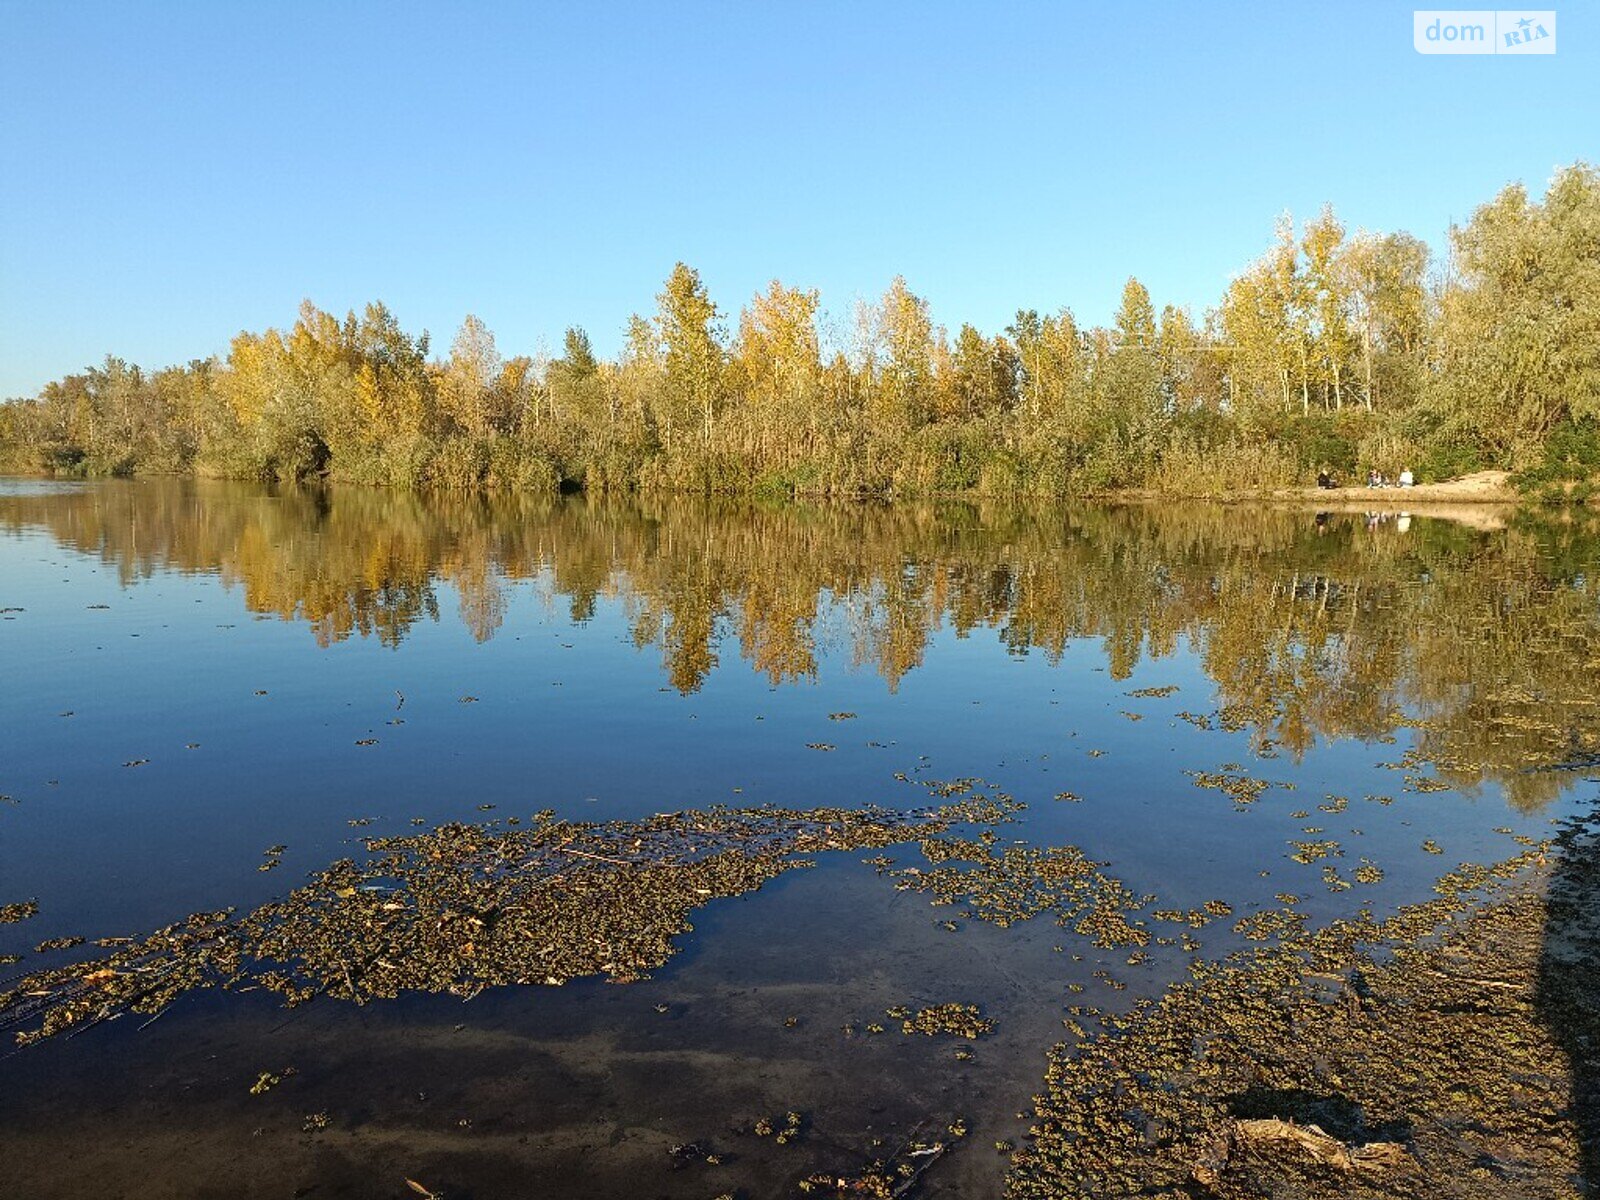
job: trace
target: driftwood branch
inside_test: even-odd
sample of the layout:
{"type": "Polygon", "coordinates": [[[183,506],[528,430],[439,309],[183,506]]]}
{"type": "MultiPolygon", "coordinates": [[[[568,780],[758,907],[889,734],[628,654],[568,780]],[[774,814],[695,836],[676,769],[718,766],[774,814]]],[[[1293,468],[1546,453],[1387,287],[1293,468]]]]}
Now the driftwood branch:
{"type": "Polygon", "coordinates": [[[1352,1146],[1333,1137],[1314,1124],[1301,1125],[1275,1118],[1236,1120],[1208,1153],[1193,1169],[1193,1177],[1204,1186],[1215,1186],[1234,1155],[1241,1151],[1288,1153],[1313,1159],[1326,1165],[1349,1172],[1389,1170],[1403,1165],[1408,1157],[1405,1147],[1398,1142],[1373,1142],[1352,1146]]]}

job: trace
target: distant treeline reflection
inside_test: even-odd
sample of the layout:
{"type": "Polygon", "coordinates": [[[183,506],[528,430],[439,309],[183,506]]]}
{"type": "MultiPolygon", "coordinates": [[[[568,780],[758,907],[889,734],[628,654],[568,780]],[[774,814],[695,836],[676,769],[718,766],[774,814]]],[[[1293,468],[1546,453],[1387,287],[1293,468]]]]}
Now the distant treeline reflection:
{"type": "Polygon", "coordinates": [[[45,530],[62,545],[114,565],[127,581],[163,570],[214,573],[243,591],[247,610],[307,623],[324,646],[360,633],[396,647],[419,620],[441,620],[441,583],[458,596],[460,618],[479,641],[493,638],[505,615],[509,582],[523,579],[581,624],[606,600],[620,607],[636,646],[658,648],[671,686],[692,693],[731,651],[776,684],[816,676],[824,653],[878,673],[891,690],[922,663],[938,630],[995,636],[1009,653],[1061,657],[1075,638],[1099,640],[1113,678],[1125,679],[1138,663],[1190,644],[1218,693],[1189,702],[1197,719],[1251,731],[1258,745],[1299,755],[1319,737],[1383,737],[1403,722],[1420,723],[1421,753],[1456,787],[1495,778],[1524,806],[1546,802],[1600,755],[1593,673],[1600,668],[1600,621],[1593,570],[1600,534],[1577,523],[1521,523],[1495,530],[1430,519],[1370,526],[1364,517],[1219,506],[1031,507],[974,504],[766,508],[704,501],[409,493],[358,488],[283,490],[201,481],[160,480],[0,495],[0,530],[45,530]]]}

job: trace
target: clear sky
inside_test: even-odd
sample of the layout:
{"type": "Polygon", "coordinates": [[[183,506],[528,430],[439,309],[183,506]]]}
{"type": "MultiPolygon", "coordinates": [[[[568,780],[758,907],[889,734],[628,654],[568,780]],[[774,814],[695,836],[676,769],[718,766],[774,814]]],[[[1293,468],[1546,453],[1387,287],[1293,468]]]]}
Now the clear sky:
{"type": "Polygon", "coordinates": [[[1082,321],[1107,321],[1129,273],[1146,281],[1157,304],[1212,305],[1232,273],[1266,247],[1276,214],[1310,215],[1329,200],[1350,228],[1406,229],[1439,246],[1447,226],[1513,179],[1539,192],[1557,165],[1600,158],[1600,4],[1560,6],[1556,56],[1419,56],[1412,47],[1412,6],[1389,3],[764,3],[462,4],[4,0],[0,19],[0,396],[23,394],[112,353],[150,367],[223,352],[234,332],[290,323],[303,296],[337,312],[381,297],[410,330],[430,329],[441,352],[467,311],[484,318],[507,355],[557,347],[566,324],[583,324],[604,353],[616,350],[628,313],[647,310],[676,259],[698,267],[718,304],[732,315],[769,278],[821,288],[824,307],[842,315],[903,273],[941,323],[1001,330],[1018,307],[1072,307],[1082,321]]]}

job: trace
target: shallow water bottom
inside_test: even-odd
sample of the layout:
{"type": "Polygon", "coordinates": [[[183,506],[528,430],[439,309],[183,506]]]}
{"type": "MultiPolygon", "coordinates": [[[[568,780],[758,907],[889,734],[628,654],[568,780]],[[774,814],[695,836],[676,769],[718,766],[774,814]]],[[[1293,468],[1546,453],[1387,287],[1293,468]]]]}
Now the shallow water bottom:
{"type": "Polygon", "coordinates": [[[1073,937],[1045,918],[1003,930],[971,921],[948,933],[923,897],[894,893],[860,863],[840,856],[700,913],[684,953],[643,984],[491,989],[471,1000],[415,995],[359,1008],[324,998],[290,1011],[263,993],[189,995],[152,1023],[137,1014],[14,1054],[0,1105],[11,1194],[35,1197],[403,1196],[408,1178],[451,1200],[487,1196],[658,1197],[796,1194],[797,1183],[816,1172],[851,1174],[918,1141],[951,1146],[919,1184],[921,1196],[999,1196],[1007,1159],[993,1143],[1020,1140],[1047,1046],[1059,1039],[1068,980],[1098,987],[1092,950],[1078,962],[1051,947],[1073,937]],[[978,999],[998,1029],[982,1040],[904,1034],[885,1008],[978,999]],[[781,1130],[787,1112],[801,1113],[801,1134],[785,1145],[751,1130],[765,1116],[781,1130]],[[672,1148],[690,1144],[723,1160],[718,1166],[672,1148]],[[282,1079],[261,1095],[249,1090],[265,1071],[282,1079]],[[305,1129],[314,1114],[326,1114],[326,1129],[305,1129]]]}

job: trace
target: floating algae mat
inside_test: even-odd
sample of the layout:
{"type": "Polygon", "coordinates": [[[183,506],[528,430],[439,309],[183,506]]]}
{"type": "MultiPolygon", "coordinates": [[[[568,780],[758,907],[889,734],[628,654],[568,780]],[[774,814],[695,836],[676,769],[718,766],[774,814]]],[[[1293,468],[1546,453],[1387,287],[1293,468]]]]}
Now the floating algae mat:
{"type": "Polygon", "coordinates": [[[666,814],[638,822],[580,823],[542,812],[526,827],[450,824],[428,833],[367,840],[367,860],[340,860],[286,897],[239,917],[227,911],[192,915],[143,939],[109,939],[113,954],[30,975],[0,995],[0,1024],[23,1027],[15,1038],[22,1045],[130,1010],[155,1014],[188,990],[265,986],[295,1005],[319,995],[361,1003],[411,990],[471,996],[487,987],[511,984],[557,985],[588,975],[625,983],[641,980],[674,954],[673,938],[692,929],[687,914],[713,900],[751,892],[784,872],[811,865],[800,855],[884,847],[957,824],[1001,821],[1014,806],[977,795],[911,813],[882,809],[724,809],[666,814]]]}

